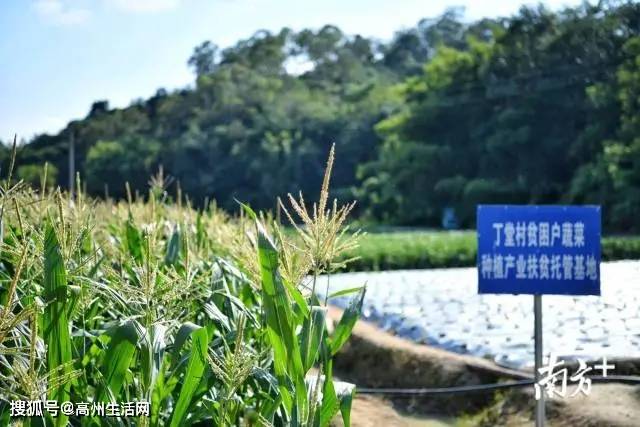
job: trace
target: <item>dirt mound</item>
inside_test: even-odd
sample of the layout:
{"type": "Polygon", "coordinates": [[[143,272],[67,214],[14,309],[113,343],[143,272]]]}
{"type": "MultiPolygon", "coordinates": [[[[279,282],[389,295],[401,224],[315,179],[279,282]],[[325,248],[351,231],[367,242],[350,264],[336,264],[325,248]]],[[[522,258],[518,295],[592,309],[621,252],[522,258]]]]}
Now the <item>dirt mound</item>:
{"type": "MultiPolygon", "coordinates": [[[[547,425],[551,427],[578,426],[583,427],[630,427],[640,425],[640,387],[618,384],[594,384],[589,396],[579,395],[562,399],[556,398],[546,402],[547,425]]],[[[508,392],[499,400],[476,416],[473,425],[484,426],[531,426],[533,421],[534,403],[533,393],[528,389],[508,392]]],[[[569,387],[568,396],[575,390],[569,387]]]]}
{"type": "MultiPolygon", "coordinates": [[[[471,356],[461,355],[419,344],[389,334],[369,323],[360,320],[355,326],[351,339],[337,356],[335,367],[341,379],[355,383],[360,388],[432,388],[492,383],[512,380],[531,379],[531,373],[503,368],[490,361],[471,356]]],[[[465,418],[462,425],[499,426],[530,426],[535,403],[532,387],[496,392],[481,392],[436,396],[390,397],[389,401],[376,397],[359,395],[354,404],[352,420],[354,426],[364,427],[369,425],[402,426],[434,425],[427,422],[412,423],[393,409],[411,413],[448,415],[465,418]]],[[[586,426],[590,427],[611,426],[627,427],[640,425],[640,387],[620,384],[594,384],[590,396],[577,396],[561,400],[555,399],[547,401],[547,418],[549,426],[586,426]]],[[[616,375],[638,375],[638,359],[621,359],[616,361],[616,375]]],[[[329,312],[330,319],[337,321],[341,315],[341,310],[332,307],[329,312]]]]}
{"type": "MultiPolygon", "coordinates": [[[[529,373],[502,368],[490,361],[470,356],[461,355],[419,344],[388,334],[371,324],[360,320],[356,325],[351,338],[336,358],[335,366],[341,378],[354,383],[360,387],[389,388],[445,387],[489,383],[493,383],[503,380],[524,379],[530,377],[529,373]]],[[[472,393],[453,397],[449,395],[434,397],[407,397],[393,400],[404,409],[412,411],[418,407],[422,413],[435,412],[443,414],[456,414],[474,412],[494,402],[494,393],[472,393]]],[[[333,319],[339,319],[341,313],[340,309],[331,308],[329,315],[333,319]]]]}

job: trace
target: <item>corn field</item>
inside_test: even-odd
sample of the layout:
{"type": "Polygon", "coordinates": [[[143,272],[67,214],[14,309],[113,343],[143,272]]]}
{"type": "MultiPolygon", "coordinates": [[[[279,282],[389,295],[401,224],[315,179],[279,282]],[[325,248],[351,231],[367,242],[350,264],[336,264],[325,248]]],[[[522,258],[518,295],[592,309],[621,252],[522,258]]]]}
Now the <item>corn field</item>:
{"type": "Polygon", "coordinates": [[[269,214],[256,214],[247,206],[239,204],[239,215],[232,216],[217,209],[214,203],[198,211],[179,193],[174,199],[167,194],[168,181],[161,172],[150,180],[148,194],[127,197],[128,201],[92,200],[82,193],[79,178],[74,195],[46,186],[46,165],[40,189],[12,179],[11,169],[0,189],[0,425],[47,426],[189,426],[326,426],[339,416],[348,427],[354,386],[334,380],[332,359],[346,342],[360,313],[365,287],[351,289],[352,303],[333,327],[327,328],[327,298],[320,302],[315,291],[316,278],[341,267],[340,254],[356,245],[357,233],[350,233],[344,225],[352,205],[340,206],[329,200],[328,188],[334,154],[331,150],[319,200],[308,209],[301,195],[278,203],[291,230],[286,232],[269,214]],[[148,403],[148,414],[131,416],[124,407],[126,402],[148,403]],[[77,410],[70,414],[46,410],[51,403],[75,402],[77,410]],[[79,414],[80,402],[89,409],[79,414]],[[111,416],[99,412],[104,406],[111,416]]]}

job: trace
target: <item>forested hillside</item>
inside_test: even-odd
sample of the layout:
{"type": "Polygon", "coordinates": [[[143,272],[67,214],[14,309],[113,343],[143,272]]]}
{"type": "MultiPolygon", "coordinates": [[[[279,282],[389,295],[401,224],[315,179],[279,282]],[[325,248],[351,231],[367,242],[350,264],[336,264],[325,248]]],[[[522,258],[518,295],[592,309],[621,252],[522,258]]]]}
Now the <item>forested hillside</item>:
{"type": "Polygon", "coordinates": [[[195,87],[174,92],[159,89],[155,96],[116,110],[103,101],[94,102],[86,118],[71,123],[57,135],[40,135],[20,148],[17,173],[23,179],[38,183],[44,161],[49,162],[49,182],[68,185],[68,145],[73,135],[77,166],[91,194],[124,197],[126,180],[135,189],[147,188],[148,177],[161,166],[197,204],[212,198],[222,207],[236,209],[236,198],[259,208],[273,208],[273,195],[300,189],[312,199],[317,190],[329,146],[335,141],[338,159],[333,184],[338,198],[356,197],[360,217],[389,224],[438,225],[444,208],[454,207],[462,226],[472,225],[476,203],[602,203],[607,231],[640,231],[640,5],[630,2],[603,1],[597,6],[588,5],[555,13],[541,7],[522,9],[517,16],[469,23],[458,10],[450,10],[437,19],[425,19],[386,42],[350,35],[333,26],[296,32],[285,28],[276,34],[262,31],[224,51],[207,41],[196,48],[188,61],[195,74],[195,87]]]}

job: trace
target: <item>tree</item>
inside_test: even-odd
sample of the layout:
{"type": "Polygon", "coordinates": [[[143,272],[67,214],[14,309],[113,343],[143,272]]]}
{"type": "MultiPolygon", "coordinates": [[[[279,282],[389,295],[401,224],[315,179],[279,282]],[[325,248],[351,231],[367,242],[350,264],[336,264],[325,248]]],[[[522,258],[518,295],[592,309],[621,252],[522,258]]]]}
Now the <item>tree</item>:
{"type": "Polygon", "coordinates": [[[201,45],[197,46],[188,61],[188,65],[192,67],[196,75],[199,76],[209,74],[214,72],[216,68],[217,57],[218,53],[218,46],[209,41],[205,41],[201,45]]]}
{"type": "Polygon", "coordinates": [[[138,137],[127,137],[120,140],[112,141],[100,141],[90,148],[87,155],[85,168],[86,174],[87,189],[94,194],[108,192],[112,197],[125,197],[125,183],[129,182],[133,189],[145,187],[150,177],[158,169],[158,154],[160,150],[160,144],[155,141],[138,137]]]}
{"type": "Polygon", "coordinates": [[[125,180],[140,191],[158,165],[178,180],[196,204],[213,197],[226,209],[237,209],[236,198],[259,208],[273,208],[274,197],[299,188],[313,198],[321,179],[325,154],[333,141],[342,160],[337,163],[332,183],[339,198],[359,198],[360,214],[371,220],[402,224],[439,226],[444,208],[454,208],[462,226],[473,226],[476,203],[601,203],[606,230],[639,230],[640,149],[638,145],[640,84],[640,5],[632,2],[604,1],[553,12],[541,6],[523,8],[512,17],[465,22],[460,9],[450,9],[437,18],[420,20],[415,27],[401,31],[388,43],[345,33],[330,24],[315,30],[260,31],[221,51],[209,41],[196,47],[188,62],[196,74],[195,87],[169,92],[160,90],[149,99],[136,101],[125,108],[110,108],[105,101],[95,102],[86,118],[73,122],[56,135],[40,135],[20,149],[17,167],[35,180],[35,167],[47,161],[58,169],[57,184],[67,185],[69,139],[74,136],[77,166],[93,195],[103,195],[105,183],[113,196],[122,197],[125,180]],[[292,62],[305,64],[293,73],[292,62]]]}
{"type": "Polygon", "coordinates": [[[16,174],[18,178],[30,184],[35,188],[41,188],[45,178],[44,184],[46,187],[50,187],[54,185],[56,181],[58,173],[57,168],[53,165],[46,165],[46,177],[45,174],[45,165],[30,164],[28,165],[22,165],[17,168],[16,174]]]}

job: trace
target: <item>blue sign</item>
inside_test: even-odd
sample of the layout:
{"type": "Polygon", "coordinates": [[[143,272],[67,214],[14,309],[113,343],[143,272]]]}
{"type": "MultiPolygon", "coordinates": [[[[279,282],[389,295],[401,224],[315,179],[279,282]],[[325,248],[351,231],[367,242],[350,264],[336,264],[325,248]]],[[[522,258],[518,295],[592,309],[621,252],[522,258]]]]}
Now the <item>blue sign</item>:
{"type": "Polygon", "coordinates": [[[502,205],[478,205],[477,213],[478,255],[477,262],[479,293],[522,294],[600,295],[600,260],[601,214],[599,206],[550,206],[502,205]]]}

